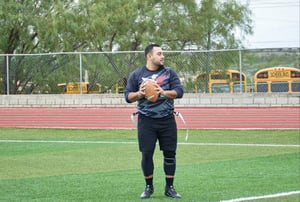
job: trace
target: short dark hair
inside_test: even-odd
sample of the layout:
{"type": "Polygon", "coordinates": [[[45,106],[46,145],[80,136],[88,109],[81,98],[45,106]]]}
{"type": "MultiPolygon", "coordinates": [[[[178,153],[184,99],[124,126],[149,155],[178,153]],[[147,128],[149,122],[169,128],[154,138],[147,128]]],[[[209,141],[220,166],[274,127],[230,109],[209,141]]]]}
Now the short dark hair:
{"type": "Polygon", "coordinates": [[[148,45],[145,49],[145,57],[147,57],[147,54],[151,52],[152,52],[154,46],[155,47],[160,47],[160,45],[156,44],[152,44],[148,45]]]}

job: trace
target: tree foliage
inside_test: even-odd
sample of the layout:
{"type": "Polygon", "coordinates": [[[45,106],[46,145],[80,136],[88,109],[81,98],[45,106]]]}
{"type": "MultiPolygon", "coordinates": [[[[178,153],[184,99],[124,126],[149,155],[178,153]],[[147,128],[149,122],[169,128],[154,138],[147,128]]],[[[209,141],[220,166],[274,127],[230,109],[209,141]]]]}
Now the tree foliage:
{"type": "Polygon", "coordinates": [[[1,2],[0,19],[1,24],[0,53],[20,53],[53,52],[83,50],[94,51],[133,50],[141,50],[147,43],[154,42],[162,44],[167,48],[176,50],[185,49],[188,45],[192,45],[198,49],[207,49],[208,45],[213,48],[231,48],[241,43],[236,36],[237,29],[246,34],[251,34],[251,13],[247,6],[241,4],[234,0],[227,1],[211,0],[203,0],[197,3],[193,0],[158,1],[154,0],[145,1],[133,0],[113,0],[109,1],[95,0],[38,1],[34,0],[23,0],[13,1],[9,0],[1,2]]]}
{"type": "MultiPolygon", "coordinates": [[[[108,1],[98,0],[68,0],[62,1],[12,0],[0,1],[0,54],[14,54],[56,52],[91,51],[109,52],[114,51],[131,51],[142,50],[149,43],[158,43],[168,50],[201,49],[216,49],[240,47],[242,43],[236,35],[237,30],[244,35],[252,33],[251,20],[251,13],[246,4],[242,5],[235,0],[226,1],[212,0],[203,0],[199,1],[191,0],[150,0],[146,1],[134,0],[112,0],[108,1]]],[[[22,68],[16,67],[10,81],[15,90],[26,83],[29,79],[34,83],[38,75],[34,74],[29,78],[25,78],[24,69],[29,68],[23,65],[30,65],[33,73],[37,67],[32,63],[19,61],[16,63],[23,64],[22,68]]],[[[124,76],[119,73],[120,62],[114,60],[111,54],[105,54],[107,60],[111,66],[111,70],[118,74],[120,78],[124,76]]],[[[55,64],[56,57],[42,58],[44,64],[51,64],[47,71],[50,75],[58,68],[55,64]]],[[[0,75],[6,91],[6,58],[2,60],[0,75]]],[[[134,53],[122,68],[127,69],[127,75],[135,66],[133,67],[134,53]]],[[[12,63],[12,56],[7,63],[12,63]]]]}
{"type": "Polygon", "coordinates": [[[238,46],[242,46],[242,42],[239,38],[238,34],[242,33],[242,37],[252,33],[251,18],[251,11],[244,5],[239,4],[237,1],[226,1],[222,2],[217,0],[202,0],[201,3],[200,9],[196,11],[198,15],[194,18],[197,19],[195,26],[201,31],[199,38],[196,42],[197,46],[203,47],[208,50],[213,48],[214,49],[224,49],[237,48],[238,46]]]}

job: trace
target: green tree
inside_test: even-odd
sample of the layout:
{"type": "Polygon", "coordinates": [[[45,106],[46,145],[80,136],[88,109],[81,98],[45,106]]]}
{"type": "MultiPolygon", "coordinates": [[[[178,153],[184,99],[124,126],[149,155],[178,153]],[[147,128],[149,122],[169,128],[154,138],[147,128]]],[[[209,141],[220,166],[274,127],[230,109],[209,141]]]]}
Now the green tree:
{"type": "MultiPolygon", "coordinates": [[[[211,54],[209,50],[214,49],[230,49],[235,48],[242,47],[242,41],[239,37],[247,35],[252,34],[251,17],[251,12],[247,6],[239,3],[235,0],[222,1],[216,0],[201,0],[198,7],[195,11],[193,19],[193,26],[195,30],[199,30],[199,34],[194,34],[192,42],[197,49],[203,49],[208,50],[207,53],[206,60],[205,68],[201,67],[200,68],[205,69],[206,75],[213,69],[227,69],[230,67],[231,61],[227,61],[225,60],[220,62],[225,64],[222,66],[215,66],[212,62],[212,58],[211,54]]],[[[206,76],[205,88],[207,92],[208,89],[208,81],[206,76]]]]}
{"type": "Polygon", "coordinates": [[[239,38],[253,33],[252,27],[251,12],[247,5],[240,4],[238,1],[234,0],[223,1],[215,0],[201,0],[199,6],[194,14],[194,19],[193,23],[194,29],[199,30],[199,34],[195,34],[193,39],[193,43],[200,49],[204,49],[208,50],[213,49],[230,49],[235,48],[242,47],[242,39],[244,38],[239,38]]]}
{"type": "MultiPolygon", "coordinates": [[[[64,12],[60,18],[53,18],[55,14],[60,12],[55,10],[62,3],[58,3],[49,1],[23,0],[13,1],[9,0],[0,2],[0,28],[1,32],[0,41],[0,53],[9,54],[27,54],[45,52],[52,52],[65,50],[63,46],[66,42],[66,36],[64,40],[58,36],[62,35],[59,29],[55,24],[56,21],[63,21],[70,11],[69,9],[65,9],[64,12]]],[[[34,79],[41,80],[40,74],[36,74],[42,66],[42,64],[51,64],[52,69],[46,68],[48,70],[44,74],[54,71],[58,66],[52,63],[55,63],[56,57],[49,57],[38,63],[28,61],[24,61],[24,57],[9,56],[4,58],[2,65],[1,63],[0,77],[5,78],[2,80],[4,88],[2,92],[7,93],[6,63],[10,64],[10,88],[12,93],[16,93],[19,88],[24,89],[28,82],[35,82],[34,79]]],[[[63,4],[65,8],[71,8],[71,2],[63,4]]],[[[73,43],[73,37],[68,40],[70,44],[73,43]]],[[[36,84],[32,86],[37,86],[40,84],[36,84]]]]}
{"type": "MultiPolygon", "coordinates": [[[[7,0],[0,3],[0,29],[2,34],[0,38],[0,53],[8,54],[25,53],[57,52],[90,51],[99,51],[103,53],[108,63],[106,71],[94,67],[92,73],[98,76],[94,78],[100,78],[102,72],[111,72],[121,79],[128,76],[129,72],[145,61],[133,54],[128,57],[124,57],[124,62],[108,52],[116,51],[143,50],[146,45],[153,42],[160,43],[166,50],[181,50],[189,48],[204,49],[234,48],[242,44],[235,35],[237,29],[246,34],[251,34],[250,13],[246,5],[241,5],[236,1],[201,0],[199,4],[194,0],[176,0],[172,1],[162,0],[150,0],[146,1],[134,0],[112,0],[108,1],[98,0],[77,0],[53,1],[19,0],[15,1],[7,0]]],[[[54,80],[47,77],[42,79],[38,77],[56,73],[58,68],[64,67],[66,71],[71,65],[63,62],[58,65],[57,57],[42,57],[40,64],[18,61],[12,61],[13,55],[7,62],[16,64],[10,79],[14,92],[30,81],[39,86],[43,83],[47,83],[47,79],[54,80]],[[34,74],[42,69],[47,72],[43,74],[34,74]],[[30,70],[32,75],[27,78],[30,70]],[[47,65],[41,69],[40,65],[47,65]]],[[[6,56],[2,61],[0,74],[6,93],[6,56]]],[[[68,80],[65,74],[59,74],[58,80],[68,80]]],[[[23,60],[19,56],[17,60],[23,60]]]]}

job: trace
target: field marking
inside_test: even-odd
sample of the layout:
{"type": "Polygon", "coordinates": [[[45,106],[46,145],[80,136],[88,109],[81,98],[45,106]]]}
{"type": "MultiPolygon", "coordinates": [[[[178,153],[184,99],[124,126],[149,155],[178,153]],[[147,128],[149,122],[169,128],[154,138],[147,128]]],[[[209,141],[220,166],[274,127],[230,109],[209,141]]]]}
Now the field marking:
{"type": "MultiPolygon", "coordinates": [[[[133,142],[115,141],[83,141],[77,140],[79,141],[65,140],[21,140],[7,139],[1,140],[0,138],[0,142],[7,143],[59,143],[78,144],[137,144],[137,142],[133,142]]],[[[228,146],[257,147],[300,147],[300,145],[295,145],[275,144],[244,144],[224,143],[196,143],[182,142],[178,142],[179,145],[185,145],[204,146],[228,146]]]]}
{"type": "Polygon", "coordinates": [[[182,142],[184,143],[179,143],[177,144],[186,145],[193,145],[210,146],[240,146],[257,147],[300,147],[300,145],[293,145],[277,144],[244,144],[228,143],[192,143],[184,142],[186,143],[182,142]]]}
{"type": "Polygon", "coordinates": [[[298,194],[300,194],[300,191],[290,191],[292,192],[287,192],[274,194],[268,195],[259,196],[249,197],[240,198],[228,200],[222,200],[219,202],[239,202],[253,200],[265,199],[270,198],[274,198],[286,196],[298,194]]]}
{"type": "Polygon", "coordinates": [[[60,143],[77,144],[137,144],[137,142],[127,142],[109,141],[78,141],[60,140],[0,140],[0,142],[9,143],[60,143]]]}

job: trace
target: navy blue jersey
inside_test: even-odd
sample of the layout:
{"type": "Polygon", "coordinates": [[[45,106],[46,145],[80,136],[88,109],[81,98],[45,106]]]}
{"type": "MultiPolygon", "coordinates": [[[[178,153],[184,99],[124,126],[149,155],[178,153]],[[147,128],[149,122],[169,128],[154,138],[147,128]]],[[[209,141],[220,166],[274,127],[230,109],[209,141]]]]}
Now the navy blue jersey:
{"type": "MultiPolygon", "coordinates": [[[[131,103],[128,99],[128,94],[131,92],[135,92],[139,91],[139,87],[145,79],[151,79],[155,80],[160,87],[164,90],[175,90],[177,93],[177,98],[181,98],[183,95],[183,89],[180,81],[177,75],[174,70],[169,67],[164,66],[160,66],[158,70],[154,71],[151,71],[146,68],[146,65],[137,69],[130,74],[125,91],[125,98],[128,103],[131,103]]],[[[174,100],[160,95],[157,101],[153,103],[149,101],[145,98],[141,98],[138,102],[137,106],[138,110],[138,113],[148,117],[155,118],[162,118],[172,114],[174,107],[174,100]]]]}

